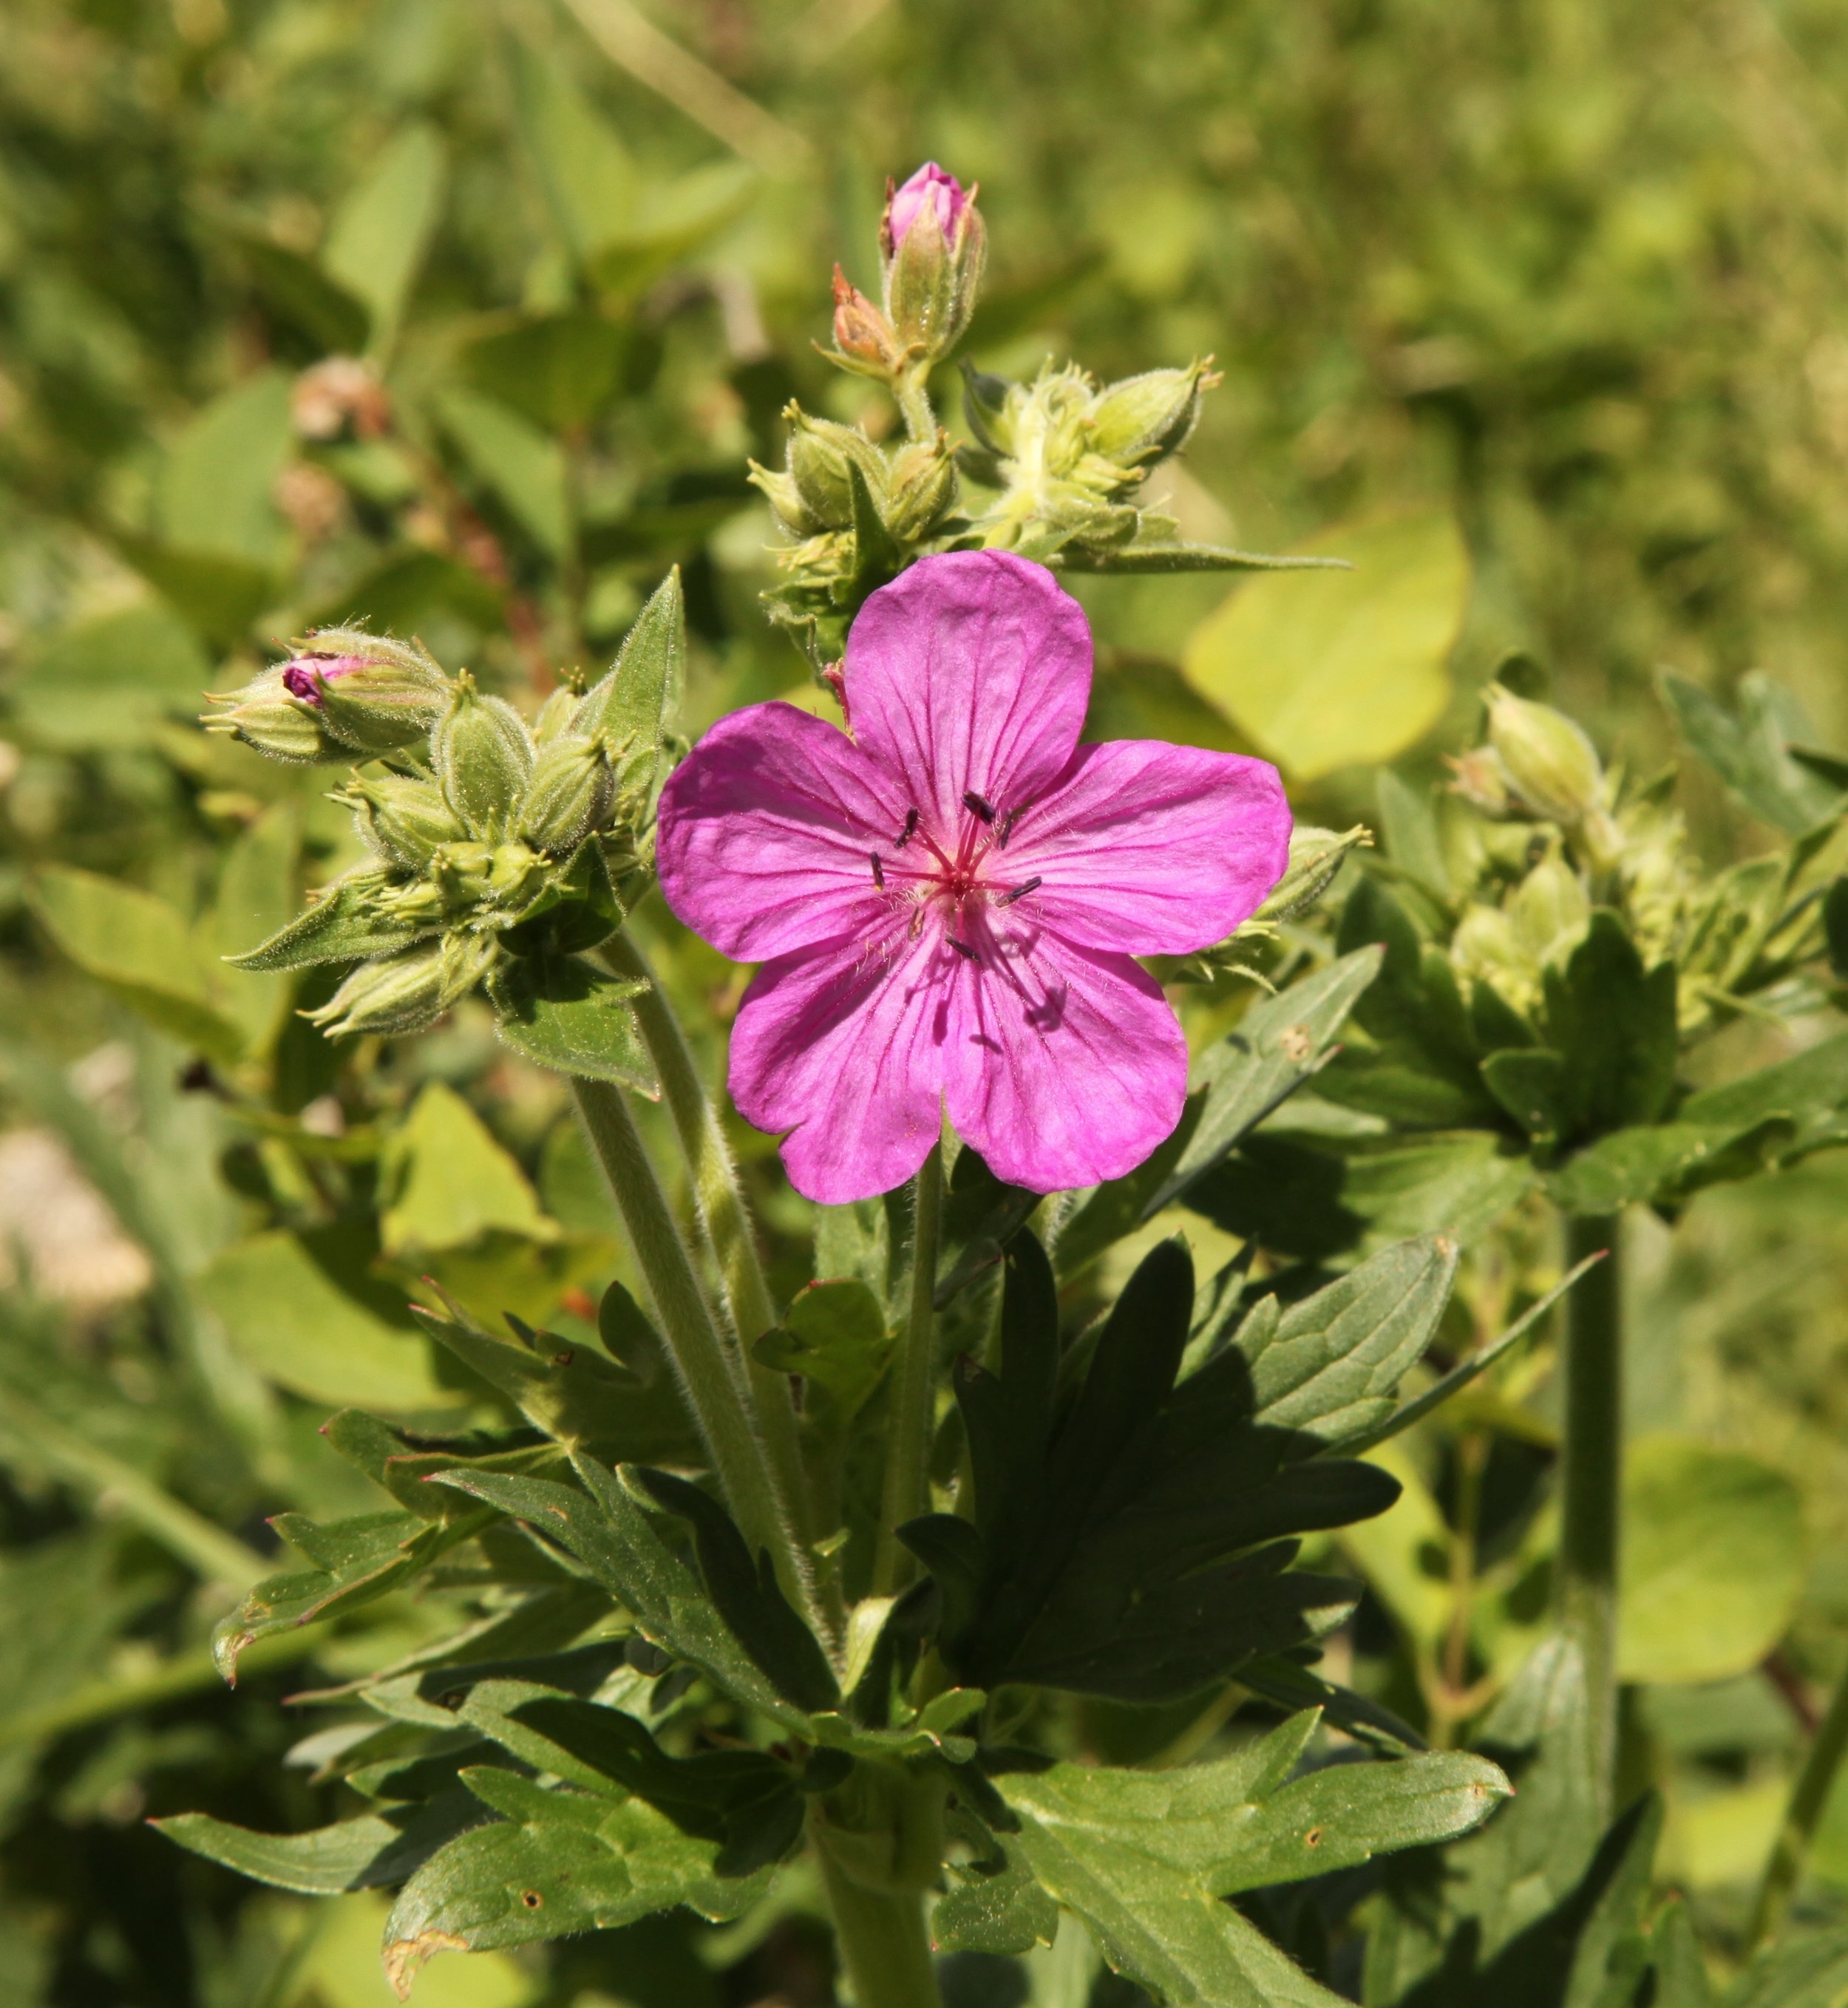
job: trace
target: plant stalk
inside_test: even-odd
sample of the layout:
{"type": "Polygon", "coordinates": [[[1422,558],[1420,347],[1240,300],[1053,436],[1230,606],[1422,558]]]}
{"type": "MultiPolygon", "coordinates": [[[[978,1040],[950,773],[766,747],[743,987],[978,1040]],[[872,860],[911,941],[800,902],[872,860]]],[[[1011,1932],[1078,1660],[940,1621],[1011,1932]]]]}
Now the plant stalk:
{"type": "Polygon", "coordinates": [[[1797,1780],[1756,1902],[1747,1943],[1754,1947],[1768,1941],[1779,1930],[1796,1890],[1816,1829],[1848,1749],[1848,1669],[1845,1669],[1812,1741],[1797,1780]]]}
{"type": "Polygon", "coordinates": [[[609,1083],[574,1076],[573,1085],[588,1136],[599,1158],[639,1262],[695,1418],[710,1453],[725,1497],[753,1551],[768,1550],[787,1593],[816,1621],[812,1578],[780,1503],[766,1454],[724,1340],[713,1317],[621,1089],[609,1083]]]}
{"type": "Polygon", "coordinates": [[[1612,1817],[1617,1735],[1616,1632],[1623,1419],[1623,1360],[1620,1222],[1616,1214],[1570,1218],[1568,1263],[1574,1265],[1601,1251],[1605,1256],[1580,1281],[1567,1303],[1559,1610],[1563,1627],[1580,1645],[1584,1660],[1595,1798],[1601,1826],[1612,1817]]]}
{"type": "Polygon", "coordinates": [[[602,958],[614,974],[649,985],[632,1002],[689,1165],[700,1225],[717,1263],[731,1320],[741,1347],[752,1404],[781,1501],[800,1540],[805,1545],[816,1533],[788,1377],[754,1359],[753,1342],[777,1323],[777,1314],[761,1264],[752,1223],[717,1111],[708,1096],[674,1008],[643,954],[625,929],[603,946],[602,958]]]}
{"type": "Polygon", "coordinates": [[[827,1900],[835,1927],[839,1956],[858,2008],[941,2008],[941,1999],[933,1970],[920,1896],[875,1891],[854,1880],[830,1855],[825,1841],[818,1841],[816,1847],[827,1900]]]}
{"type": "Polygon", "coordinates": [[[897,1537],[897,1528],[929,1510],[928,1462],[935,1417],[934,1298],[943,1193],[941,1140],[933,1147],[916,1178],[909,1311],[892,1371],[892,1392],[880,1528],[875,1557],[873,1594],[891,1595],[909,1578],[911,1557],[897,1537]]]}

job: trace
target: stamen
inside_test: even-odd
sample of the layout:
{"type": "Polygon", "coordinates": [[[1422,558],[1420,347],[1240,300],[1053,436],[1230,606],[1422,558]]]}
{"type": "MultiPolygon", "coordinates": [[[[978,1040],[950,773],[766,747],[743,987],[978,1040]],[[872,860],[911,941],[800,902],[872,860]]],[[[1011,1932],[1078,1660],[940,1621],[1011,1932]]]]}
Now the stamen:
{"type": "Polygon", "coordinates": [[[873,851],[869,856],[873,881],[876,888],[883,890],[885,885],[885,878],[883,862],[878,853],[873,851]]]}
{"type": "Polygon", "coordinates": [[[979,962],[980,957],[976,949],[951,935],[946,933],[945,939],[952,949],[971,962],[979,962]]]}
{"type": "Polygon", "coordinates": [[[1036,876],[995,899],[993,903],[998,907],[1004,907],[1011,904],[1038,889],[1043,882],[1042,877],[1036,876]]]}
{"type": "Polygon", "coordinates": [[[965,792],[962,797],[963,804],[985,823],[993,823],[997,811],[985,798],[972,790],[965,792]]]}
{"type": "Polygon", "coordinates": [[[916,831],[920,820],[920,811],[914,806],[908,810],[902,830],[894,840],[894,847],[902,849],[916,831]]]}
{"type": "Polygon", "coordinates": [[[995,847],[999,849],[1005,849],[1017,813],[1014,809],[1010,808],[1001,816],[995,836],[995,847]]]}

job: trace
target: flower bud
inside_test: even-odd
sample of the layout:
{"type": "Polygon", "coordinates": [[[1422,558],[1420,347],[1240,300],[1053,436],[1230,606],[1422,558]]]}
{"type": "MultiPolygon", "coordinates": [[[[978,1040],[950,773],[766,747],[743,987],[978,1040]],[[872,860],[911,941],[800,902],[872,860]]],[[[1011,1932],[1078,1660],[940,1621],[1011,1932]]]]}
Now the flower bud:
{"type": "Polygon", "coordinates": [[[1111,461],[1126,467],[1162,460],[1181,449],[1198,420],[1204,391],[1221,380],[1210,369],[1210,357],[1181,369],[1158,369],[1112,384],[1096,398],[1090,413],[1092,450],[1111,461]]]}
{"type": "Polygon", "coordinates": [[[606,741],[600,737],[563,738],[545,748],[536,758],[520,818],[520,835],[537,850],[554,858],[570,855],[607,818],[614,799],[615,780],[606,741]]]}
{"type": "Polygon", "coordinates": [[[281,667],[281,682],[292,697],[319,712],[328,733],[356,751],[369,755],[395,751],[425,737],[444,708],[450,683],[439,666],[420,646],[369,634],[361,628],[317,631],[296,645],[298,652],[281,667]]]}
{"type": "Polygon", "coordinates": [[[908,445],[897,454],[888,471],[889,494],[881,514],[894,539],[901,544],[917,542],[925,538],[956,501],[958,489],[955,466],[947,433],[940,430],[934,444],[908,445]]]}
{"type": "Polygon", "coordinates": [[[1499,907],[1474,903],[1466,908],[1452,937],[1450,954],[1456,969],[1474,981],[1487,983],[1517,1011],[1528,1011],[1538,1002],[1539,993],[1538,972],[1533,960],[1525,953],[1510,915],[1499,907]]]}
{"type": "Polygon", "coordinates": [[[324,1006],[303,1014],[330,1037],[367,1034],[402,1034],[424,1030],[486,974],[498,953],[491,938],[458,932],[387,960],[364,963],[354,970],[324,1006]]]}
{"type": "Polygon", "coordinates": [[[368,364],[351,356],[329,356],[303,372],[292,388],[292,418],[296,430],[303,437],[319,440],[335,439],[350,425],[359,438],[376,438],[388,429],[391,418],[389,398],[368,364]]]}
{"type": "Polygon", "coordinates": [[[333,737],[317,711],[290,695],[278,666],[238,691],[214,695],[213,701],[229,709],[204,715],[201,721],[207,732],[234,737],[271,758],[295,764],[330,761],[350,762],[353,749],[333,737]]]}
{"type": "Polygon", "coordinates": [[[1540,817],[1570,826],[1602,804],[1603,776],[1601,763],[1588,737],[1572,719],[1551,707],[1517,697],[1496,684],[1488,691],[1489,740],[1502,761],[1518,800],[1540,817]]]}
{"type": "Polygon", "coordinates": [[[979,288],[986,247],[986,230],[975,206],[975,189],[967,191],[936,163],[928,163],[890,194],[881,227],[881,246],[885,258],[885,311],[899,345],[933,360],[947,354],[967,327],[979,288]]]}
{"type": "Polygon", "coordinates": [[[810,512],[793,477],[786,472],[770,470],[753,461],[749,462],[748,480],[767,498],[779,525],[787,535],[797,539],[805,539],[817,534],[824,527],[810,512]]]}
{"type": "Polygon", "coordinates": [[[1499,754],[1492,747],[1482,747],[1459,756],[1445,756],[1453,772],[1449,788],[1481,815],[1499,820],[1514,814],[1510,779],[1499,754]]]}
{"type": "Polygon", "coordinates": [[[1543,859],[1523,880],[1508,903],[1507,916],[1522,952],[1536,964],[1562,961],[1584,933],[1589,921],[1591,903],[1577,875],[1563,859],[1555,855],[1543,859]]]}
{"type": "Polygon", "coordinates": [[[472,677],[465,672],[456,681],[448,709],[437,723],[432,737],[432,758],[444,795],[471,833],[487,840],[495,840],[512,825],[532,771],[534,755],[532,740],[519,715],[503,700],[480,694],[472,677]]]}
{"type": "Polygon", "coordinates": [[[834,359],[851,366],[861,374],[888,376],[902,360],[900,346],[889,321],[874,304],[851,285],[837,263],[833,278],[834,359]]]}
{"type": "Polygon", "coordinates": [[[792,402],[784,413],[791,426],[787,451],[787,467],[804,519],[816,529],[846,529],[852,525],[852,506],[849,468],[858,465],[876,501],[883,496],[887,470],[877,451],[858,428],[810,417],[792,402]]]}
{"type": "Polygon", "coordinates": [[[567,734],[584,693],[584,683],[579,674],[561,684],[548,695],[533,726],[533,735],[536,746],[542,748],[567,734]]]}
{"type": "Polygon", "coordinates": [[[434,783],[395,776],[359,779],[334,797],[352,808],[362,838],[383,858],[403,871],[420,873],[427,872],[440,847],[464,840],[468,833],[434,783]]]}

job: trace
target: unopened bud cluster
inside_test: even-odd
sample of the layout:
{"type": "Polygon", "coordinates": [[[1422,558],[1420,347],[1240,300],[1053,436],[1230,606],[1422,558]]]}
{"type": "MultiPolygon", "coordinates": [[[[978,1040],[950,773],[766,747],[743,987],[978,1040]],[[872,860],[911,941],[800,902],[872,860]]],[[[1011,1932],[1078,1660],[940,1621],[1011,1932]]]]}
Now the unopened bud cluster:
{"type": "Polygon", "coordinates": [[[420,643],[379,636],[358,628],[327,628],[298,639],[291,656],[236,691],[214,696],[221,709],[204,718],[207,730],[236,737],[272,758],[299,763],[354,761],[395,752],[427,737],[449,698],[449,679],[420,643]]]}

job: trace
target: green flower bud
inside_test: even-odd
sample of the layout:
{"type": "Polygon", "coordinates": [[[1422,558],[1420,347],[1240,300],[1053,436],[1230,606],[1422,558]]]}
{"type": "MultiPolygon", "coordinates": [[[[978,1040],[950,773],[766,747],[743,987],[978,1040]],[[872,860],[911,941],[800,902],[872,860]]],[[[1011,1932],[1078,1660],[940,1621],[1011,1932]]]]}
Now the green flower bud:
{"type": "Polygon", "coordinates": [[[857,428],[810,417],[793,402],[784,411],[791,427],[787,451],[788,478],[795,491],[795,504],[802,525],[795,533],[805,536],[820,529],[847,529],[852,525],[852,505],[849,467],[858,465],[874,500],[883,497],[887,479],[885,464],[876,447],[857,428]]]}
{"type": "Polygon", "coordinates": [[[789,536],[800,539],[816,534],[822,527],[809,509],[792,475],[787,472],[768,469],[750,460],[747,479],[768,499],[780,528],[789,536]]]}
{"type": "Polygon", "coordinates": [[[599,737],[564,738],[543,749],[536,759],[521,814],[519,833],[537,850],[554,858],[568,856],[607,819],[615,798],[615,779],[605,741],[599,737]]]}
{"type": "Polygon", "coordinates": [[[448,709],[437,725],[432,737],[432,758],[444,795],[470,832],[487,841],[496,840],[512,825],[532,771],[534,756],[533,742],[519,714],[503,700],[480,694],[472,677],[465,673],[457,679],[448,709]]]}
{"type": "Polygon", "coordinates": [[[1466,909],[1453,935],[1450,956],[1458,971],[1475,981],[1486,983],[1517,1011],[1528,1012],[1537,1003],[1541,992],[1537,966],[1524,951],[1513,920],[1503,909],[1475,904],[1466,909]]]}
{"type": "Polygon", "coordinates": [[[1500,755],[1492,747],[1482,747],[1457,757],[1445,756],[1453,775],[1449,789],[1482,815],[1497,820],[1514,814],[1512,784],[1500,755]]]}
{"type": "Polygon", "coordinates": [[[325,1006],[303,1014],[330,1037],[365,1034],[403,1034],[425,1029],[486,975],[498,954],[492,939],[458,932],[389,959],[363,963],[353,971],[325,1006]]]}
{"type": "Polygon", "coordinates": [[[524,842],[509,842],[496,847],[489,857],[486,896],[489,903],[502,909],[517,910],[526,904],[542,890],[548,876],[546,859],[524,842]]]}
{"type": "Polygon", "coordinates": [[[1591,901],[1577,875],[1561,857],[1550,855],[1536,865],[1515,890],[1508,904],[1507,917],[1522,953],[1535,964],[1562,962],[1584,935],[1590,918],[1591,901]]]}
{"type": "Polygon", "coordinates": [[[584,684],[581,675],[572,677],[551,693],[542,706],[532,729],[536,745],[541,748],[565,736],[569,730],[584,692],[584,684]]]}
{"type": "Polygon", "coordinates": [[[933,164],[928,164],[890,195],[880,235],[885,257],[885,314],[899,344],[928,359],[940,359],[953,348],[968,324],[979,289],[986,251],[986,229],[975,205],[975,189],[965,192],[957,181],[933,164]]]}
{"type": "Polygon", "coordinates": [[[292,695],[319,712],[329,733],[356,751],[376,755],[412,744],[426,737],[447,702],[450,683],[441,667],[420,645],[372,635],[363,628],[335,628],[317,630],[296,644],[297,652],[282,668],[282,680],[292,695]]]}
{"type": "Polygon", "coordinates": [[[1112,384],[1096,399],[1091,410],[1092,449],[1108,460],[1124,466],[1139,465],[1167,458],[1182,448],[1198,420],[1204,391],[1221,380],[1210,371],[1210,357],[1181,369],[1156,369],[1112,384]]]}
{"type": "Polygon", "coordinates": [[[467,833],[434,783],[393,776],[373,778],[356,777],[350,787],[332,797],[352,808],[360,835],[372,849],[388,862],[409,872],[426,872],[439,847],[466,838],[467,833]]]}
{"type": "Polygon", "coordinates": [[[317,709],[292,696],[284,682],[280,665],[236,692],[214,695],[213,702],[229,708],[204,715],[201,721],[208,733],[232,737],[269,757],[292,764],[351,761],[353,748],[334,737],[317,709]]]}
{"type": "Polygon", "coordinates": [[[1602,766],[1588,737],[1572,719],[1551,707],[1518,697],[1496,684],[1488,688],[1489,740],[1502,761],[1520,802],[1540,817],[1570,826],[1602,804],[1602,766]]]}
{"type": "Polygon", "coordinates": [[[955,504],[958,491],[956,470],[947,433],[940,430],[935,444],[908,445],[896,455],[888,472],[889,492],[882,514],[893,538],[901,544],[922,540],[955,504]]]}

